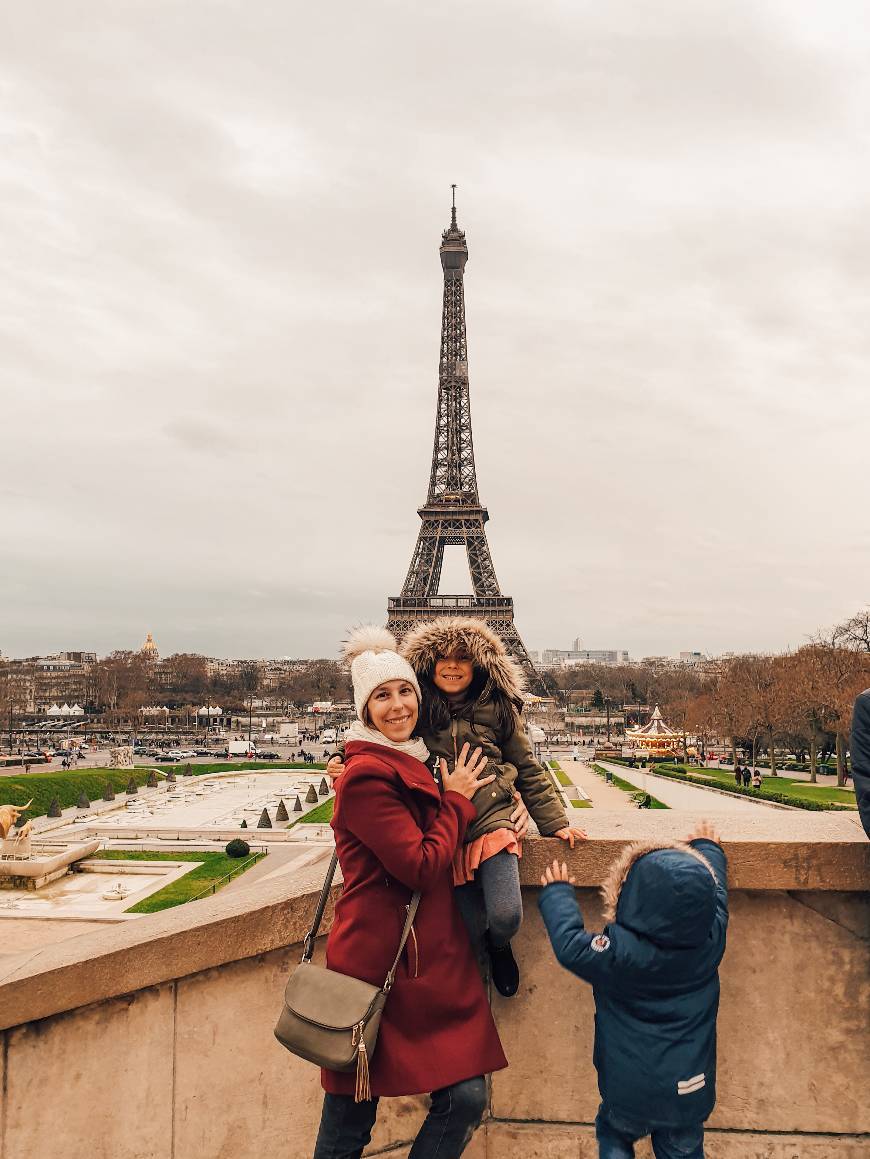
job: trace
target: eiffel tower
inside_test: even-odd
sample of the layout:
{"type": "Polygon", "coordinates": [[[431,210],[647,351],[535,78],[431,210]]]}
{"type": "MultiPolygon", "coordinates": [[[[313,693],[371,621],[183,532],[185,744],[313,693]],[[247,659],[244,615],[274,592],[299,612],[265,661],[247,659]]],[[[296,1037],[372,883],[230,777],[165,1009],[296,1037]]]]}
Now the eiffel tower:
{"type": "Polygon", "coordinates": [[[440,253],[444,282],[436,427],[428,495],[425,505],[417,510],[423,523],[400,596],[388,598],[388,627],[399,640],[416,622],[441,616],[460,615],[481,617],[500,636],[511,653],[524,669],[532,691],[545,691],[514,624],[513,599],[501,594],[485,533],[488,511],[479,501],[471,428],[464,290],[464,270],[468,256],[465,233],[458,228],[454,184],[450,227],[442,233],[440,253]],[[473,595],[438,595],[445,547],[458,544],[466,548],[473,595]]]}

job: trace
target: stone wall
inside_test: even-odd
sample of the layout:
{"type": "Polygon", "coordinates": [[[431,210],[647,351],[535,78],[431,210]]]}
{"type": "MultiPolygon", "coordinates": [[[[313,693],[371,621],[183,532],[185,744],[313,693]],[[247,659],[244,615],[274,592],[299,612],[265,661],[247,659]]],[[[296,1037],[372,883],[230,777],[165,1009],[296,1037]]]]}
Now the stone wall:
{"type": "MultiPolygon", "coordinates": [[[[0,962],[0,1025],[3,1029],[0,1159],[259,1159],[263,1154],[303,1159],[312,1152],[321,1099],[317,1072],[283,1050],[271,1036],[285,979],[300,956],[299,942],[310,918],[322,865],[310,869],[288,899],[286,882],[265,882],[0,962]]],[[[868,880],[870,845],[854,840],[818,843],[761,841],[726,838],[733,880],[728,948],[722,969],[718,1105],[708,1127],[709,1159],[860,1159],[870,1152],[870,988],[868,984],[868,894],[857,887],[868,880]]],[[[523,863],[526,916],[516,947],[524,974],[520,995],[510,1002],[494,997],[495,1012],[511,1066],[493,1078],[490,1117],[466,1153],[472,1159],[590,1159],[597,1154],[591,1125],[598,1100],[591,1061],[592,1007],[590,990],[558,967],[549,950],[535,903],[537,873],[561,843],[530,841],[523,863]]],[[[571,855],[590,925],[600,921],[595,884],[628,836],[667,831],[676,819],[631,816],[622,822],[595,818],[598,840],[571,855]]],[[[403,1157],[425,1110],[423,1098],[385,1100],[370,1153],[403,1157]]]]}

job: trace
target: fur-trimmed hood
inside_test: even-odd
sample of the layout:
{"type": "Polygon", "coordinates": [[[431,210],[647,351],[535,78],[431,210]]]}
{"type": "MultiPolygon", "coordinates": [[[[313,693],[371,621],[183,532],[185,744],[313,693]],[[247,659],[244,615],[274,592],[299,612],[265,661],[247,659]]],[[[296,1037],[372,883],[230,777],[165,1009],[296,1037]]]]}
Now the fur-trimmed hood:
{"type": "Polygon", "coordinates": [[[526,683],[522,668],[509,654],[502,640],[481,618],[457,617],[438,618],[418,625],[405,636],[399,650],[419,675],[431,676],[437,658],[446,656],[460,645],[466,649],[475,667],[484,671],[496,686],[514,702],[521,702],[526,683]]]}
{"type": "Polygon", "coordinates": [[[685,842],[652,842],[629,845],[614,864],[601,887],[606,923],[617,923],[662,945],[683,946],[699,946],[710,933],[716,913],[716,876],[710,863],[698,849],[685,842]]]}

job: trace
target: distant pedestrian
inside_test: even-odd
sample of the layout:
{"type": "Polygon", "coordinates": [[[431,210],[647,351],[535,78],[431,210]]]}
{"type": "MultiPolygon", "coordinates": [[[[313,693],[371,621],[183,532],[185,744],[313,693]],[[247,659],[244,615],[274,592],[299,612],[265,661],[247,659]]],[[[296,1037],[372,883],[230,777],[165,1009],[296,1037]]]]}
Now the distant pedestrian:
{"type": "Polygon", "coordinates": [[[31,767],[31,766],[30,762],[25,762],[25,767],[24,765],[25,773],[25,774],[29,774],[31,767]]]}
{"type": "Polygon", "coordinates": [[[762,776],[760,770],[756,767],[753,772],[752,780],[753,789],[760,790],[762,786],[762,776]]]}
{"type": "Polygon", "coordinates": [[[751,781],[751,773],[749,767],[744,767],[742,774],[742,780],[744,788],[749,788],[751,781]]]}

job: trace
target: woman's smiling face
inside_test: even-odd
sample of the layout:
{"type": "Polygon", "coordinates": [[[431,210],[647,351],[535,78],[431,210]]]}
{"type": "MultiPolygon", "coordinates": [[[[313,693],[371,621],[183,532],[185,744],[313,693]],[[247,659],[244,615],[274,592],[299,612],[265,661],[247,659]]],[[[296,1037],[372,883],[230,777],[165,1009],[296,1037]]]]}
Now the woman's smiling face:
{"type": "Polygon", "coordinates": [[[417,723],[419,708],[416,692],[413,686],[406,680],[396,679],[378,685],[371,694],[366,704],[368,723],[388,739],[398,744],[409,739],[417,723]]]}
{"type": "Polygon", "coordinates": [[[446,657],[438,658],[435,663],[433,678],[434,685],[449,696],[464,693],[472,683],[474,672],[472,660],[464,648],[460,647],[455,649],[446,657]]]}

